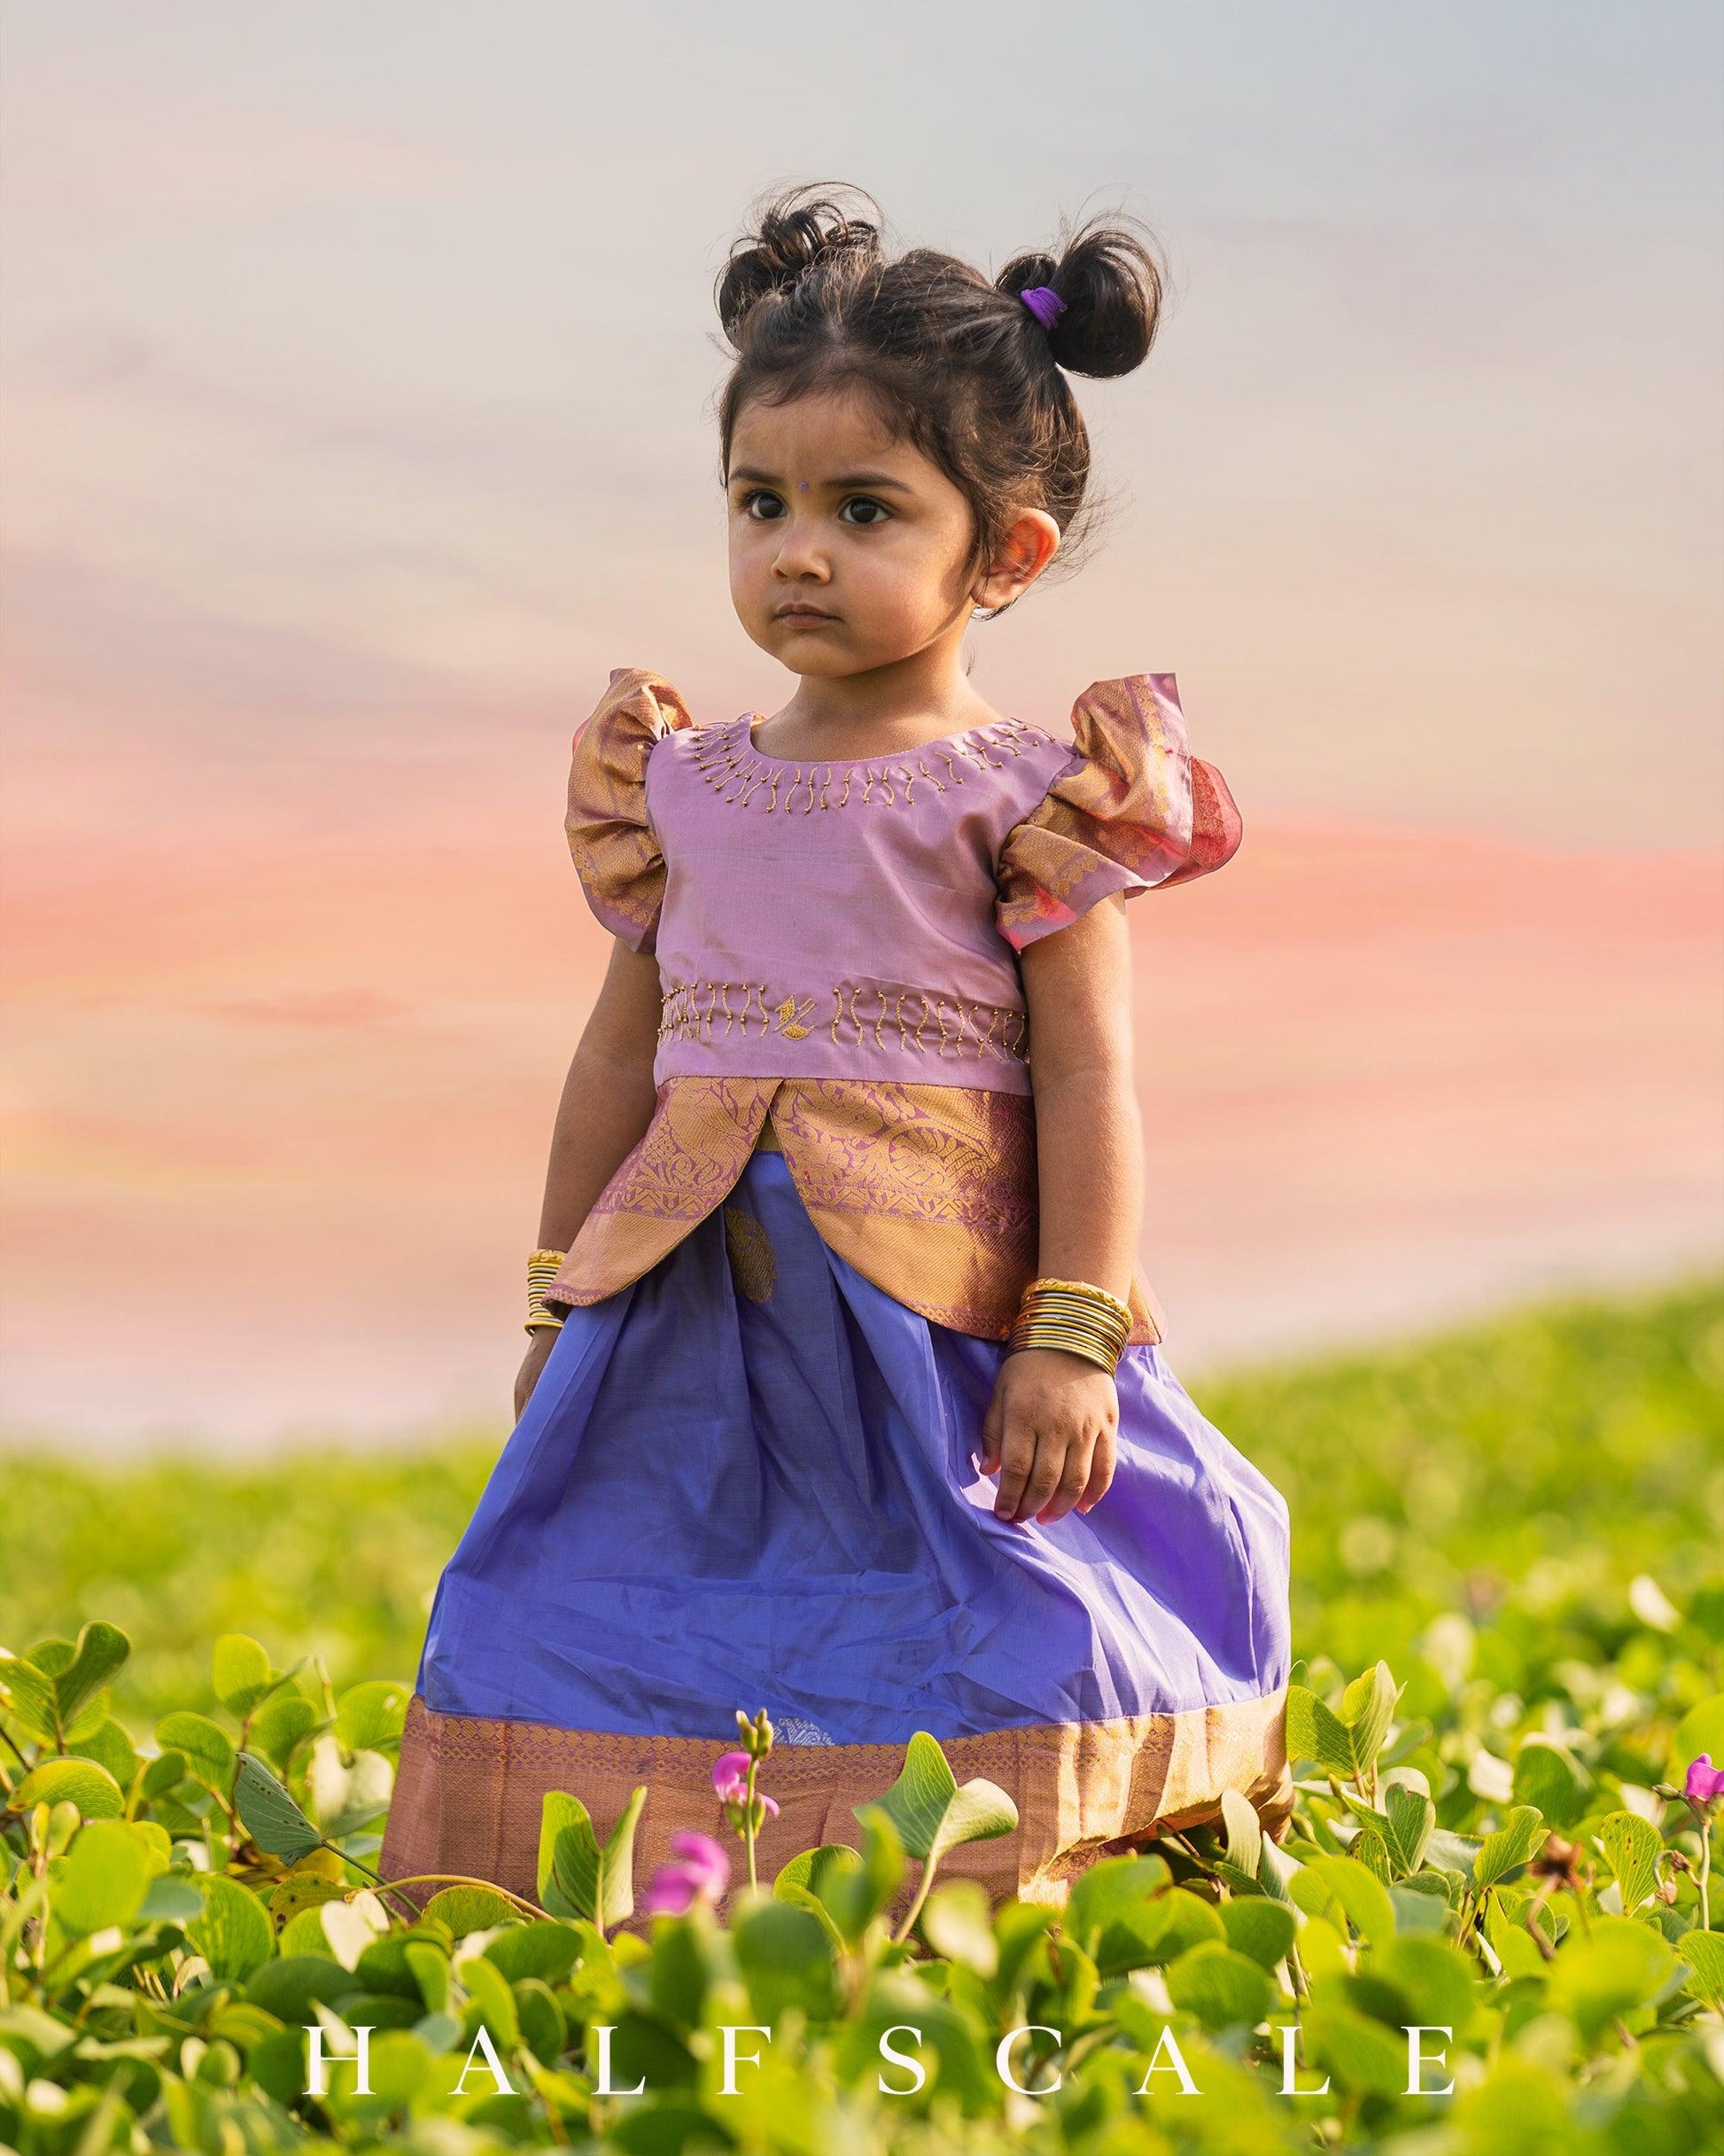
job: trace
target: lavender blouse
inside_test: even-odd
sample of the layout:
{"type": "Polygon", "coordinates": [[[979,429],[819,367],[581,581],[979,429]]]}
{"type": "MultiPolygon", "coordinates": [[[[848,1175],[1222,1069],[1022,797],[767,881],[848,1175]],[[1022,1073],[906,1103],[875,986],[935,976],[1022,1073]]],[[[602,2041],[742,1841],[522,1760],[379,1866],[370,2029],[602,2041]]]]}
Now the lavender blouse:
{"type": "MultiPolygon", "coordinates": [[[[1074,705],[1070,743],[1030,721],[1008,718],[893,757],[828,762],[774,759],[754,746],[752,716],[698,727],[671,685],[644,670],[622,670],[574,742],[566,832],[591,910],[631,948],[657,955],[662,996],[653,1125],[592,1210],[553,1289],[559,1301],[588,1303],[626,1285],[726,1196],[770,1115],[801,1195],[826,1239],[889,1294],[960,1328],[1003,1337],[1036,1263],[1031,1049],[1018,953],[1117,891],[1130,897],[1218,868],[1238,847],[1240,821],[1220,774],[1189,756],[1174,677],[1145,674],[1092,685],[1074,705]]],[[[1138,1282],[1134,1338],[1161,1336],[1152,1297],[1138,1282]]]]}

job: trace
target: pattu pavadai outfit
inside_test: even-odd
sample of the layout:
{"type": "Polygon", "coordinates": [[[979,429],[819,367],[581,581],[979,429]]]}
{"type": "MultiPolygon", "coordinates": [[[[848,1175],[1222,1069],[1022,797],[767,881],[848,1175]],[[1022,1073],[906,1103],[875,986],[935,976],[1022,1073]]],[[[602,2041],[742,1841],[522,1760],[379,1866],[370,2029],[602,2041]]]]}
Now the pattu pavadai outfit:
{"type": "Polygon", "coordinates": [[[435,1597],[382,1859],[387,1876],[462,1872],[532,1893],[541,1796],[556,1786],[582,1797],[603,1836],[638,1783],[649,1787],[636,1847],[641,1877],[679,1828],[717,1828],[711,1765],[736,1740],[735,1712],[768,1708],[778,1737],[759,1783],[780,1804],[759,1844],[763,1880],[800,1849],[860,1838],[850,1808],[889,1786],[917,1730],[939,1739],[960,1781],[982,1775],[1013,1795],[1020,1827],[944,1860],[995,1892],[1058,1903],[1086,1863],[1154,1830],[1212,1818],[1231,1787],[1278,1824],[1291,1795],[1282,1737],[1289,1654],[1287,1508],[1278,1492],[1198,1410],[1163,1357],[1160,1308],[1134,1272],[1113,1485],[1093,1509],[1046,1524],[997,1521],[994,1481],[977,1473],[981,1429],[1022,1291],[1038,1268],[1033,1060],[1018,953],[1115,891],[1131,896],[1218,868],[1239,844],[1238,813],[1217,772],[1191,757],[1171,674],[1098,682],[1076,701],[1072,741],[1008,718],[894,757],[813,764],[763,754],[749,715],[696,727],[678,692],[654,673],[622,669],[573,743],[566,835],[588,903],[604,926],[658,961],[663,999],[651,1124],[587,1216],[546,1299],[567,1319],[435,1597]]]}

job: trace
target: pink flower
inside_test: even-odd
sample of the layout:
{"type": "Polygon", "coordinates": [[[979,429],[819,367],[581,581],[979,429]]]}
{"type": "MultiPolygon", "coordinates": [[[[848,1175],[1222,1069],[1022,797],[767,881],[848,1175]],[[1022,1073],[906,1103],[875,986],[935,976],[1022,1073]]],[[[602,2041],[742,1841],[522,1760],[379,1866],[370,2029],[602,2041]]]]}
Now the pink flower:
{"type": "Polygon", "coordinates": [[[1689,1765],[1682,1792],[1689,1802],[1707,1808],[1724,1795],[1724,1769],[1714,1769],[1709,1754],[1701,1754],[1689,1765]]]}
{"type": "MultiPolygon", "coordinates": [[[[712,1769],[713,1785],[721,1801],[727,1805],[742,1806],[746,1800],[749,1755],[739,1750],[733,1750],[721,1755],[712,1769]]],[[[774,1817],[779,1817],[780,1808],[774,1800],[757,1788],[755,1801],[774,1817]]]]}
{"type": "Polygon", "coordinates": [[[699,1899],[714,1902],[724,1893],[730,1877],[730,1863],[725,1849],[709,1836],[695,1832],[680,1832],[671,1835],[669,1847],[676,1853],[673,1860],[658,1867],[643,1895],[641,1905],[643,1914],[682,1915],[699,1899]]]}
{"type": "Polygon", "coordinates": [[[721,1755],[712,1769],[713,1785],[721,1800],[726,1802],[741,1802],[746,1792],[747,1773],[749,1763],[749,1754],[734,1749],[721,1755]]]}

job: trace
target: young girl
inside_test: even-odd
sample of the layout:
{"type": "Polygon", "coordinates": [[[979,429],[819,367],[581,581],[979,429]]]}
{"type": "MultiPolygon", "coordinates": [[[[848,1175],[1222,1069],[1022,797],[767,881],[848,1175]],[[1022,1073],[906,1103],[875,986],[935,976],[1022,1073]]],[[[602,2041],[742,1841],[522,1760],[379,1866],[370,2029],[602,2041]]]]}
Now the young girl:
{"type": "Polygon", "coordinates": [[[736,1709],[772,1717],[760,1877],[822,1841],[860,1840],[850,1809],[889,1786],[917,1730],[938,1739],[959,1779],[985,1776],[1015,1800],[1019,1828],[947,1859],[999,1894],[1056,1903],[1096,1856],[1214,1816],[1232,1787],[1277,1828],[1286,1817],[1287,1511],[1278,1493],[1196,1409],[1162,1356],[1161,1315],[1136,1265],[1143,1193],[1125,899],[1218,868],[1239,844],[1239,818],[1218,773],[1191,758],[1171,674],[1098,681],[1076,700],[1069,743],[1036,719],[994,711],[965,679],[965,629],[1022,597],[1076,525],[1091,457],[1067,375],[1120,376],[1146,357],[1161,290],[1153,255],[1124,229],[1086,227],[1054,257],[1021,255],[997,280],[927,249],[886,260],[875,225],[798,192],[732,253],[717,302],[737,355],[719,409],[734,603],[747,634],[799,679],[781,710],[702,724],[662,675],[622,669],[574,742],[566,832],[587,901],[617,943],[567,1080],[552,1142],[513,1434],[436,1593],[382,1862],[389,1876],[458,1871],[532,1893],[543,1793],[572,1790],[606,1834],[637,1784],[649,1789],[636,1849],[643,1873],[679,1829],[717,1827],[714,1763],[737,1740],[736,1709]]]}

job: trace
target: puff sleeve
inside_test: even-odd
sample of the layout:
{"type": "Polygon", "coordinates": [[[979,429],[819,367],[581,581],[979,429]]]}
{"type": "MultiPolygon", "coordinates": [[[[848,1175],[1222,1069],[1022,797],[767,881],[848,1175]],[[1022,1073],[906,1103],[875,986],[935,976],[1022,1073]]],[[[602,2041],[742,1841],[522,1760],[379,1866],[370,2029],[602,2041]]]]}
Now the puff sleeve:
{"type": "Polygon", "coordinates": [[[1074,761],[1052,784],[1041,804],[1006,833],[996,866],[996,924],[1015,950],[1076,921],[1102,898],[1118,891],[1128,897],[1210,873],[1230,860],[1241,840],[1240,817],[1224,780],[1214,767],[1191,757],[1174,675],[1152,673],[1092,684],[1073,705],[1074,761]]]}
{"type": "Polygon", "coordinates": [[[665,864],[646,810],[646,773],[652,748],[666,732],[692,726],[692,717],[678,691],[648,669],[613,669],[606,694],[573,737],[565,829],[571,855],[590,908],[601,922],[635,951],[653,952],[665,885],[665,864]]]}

